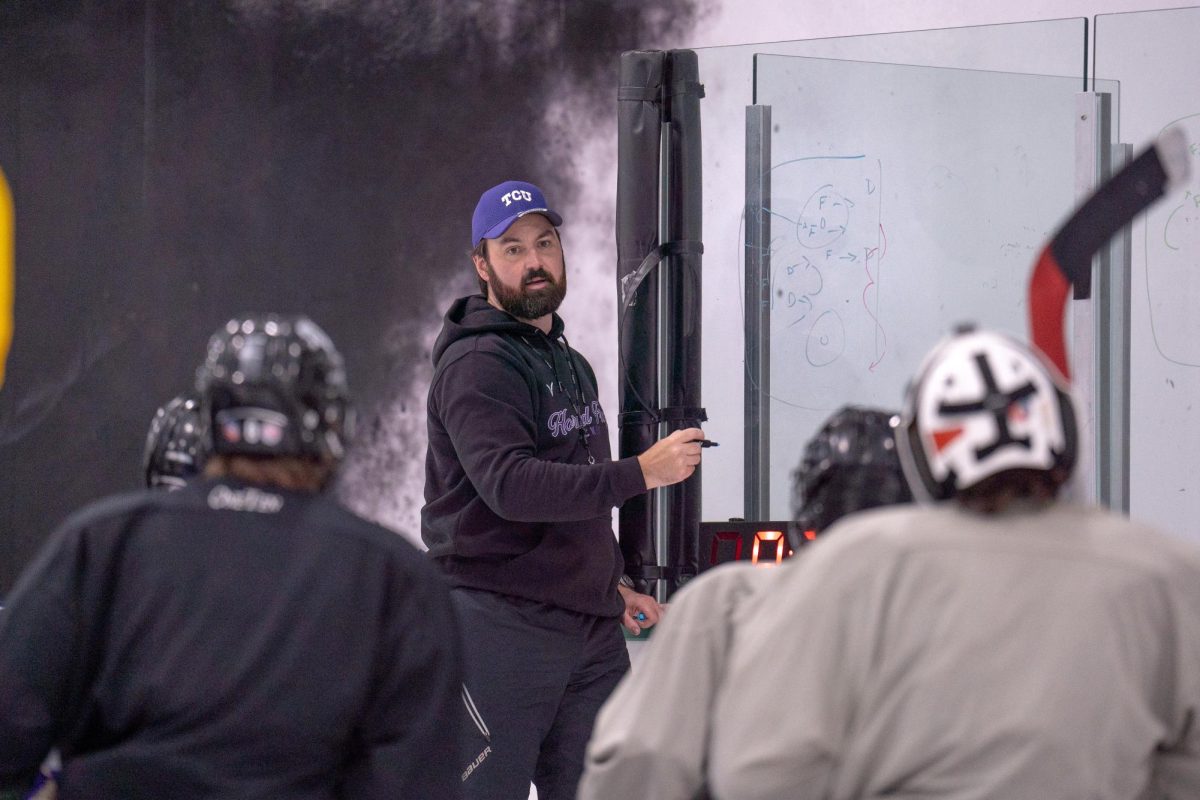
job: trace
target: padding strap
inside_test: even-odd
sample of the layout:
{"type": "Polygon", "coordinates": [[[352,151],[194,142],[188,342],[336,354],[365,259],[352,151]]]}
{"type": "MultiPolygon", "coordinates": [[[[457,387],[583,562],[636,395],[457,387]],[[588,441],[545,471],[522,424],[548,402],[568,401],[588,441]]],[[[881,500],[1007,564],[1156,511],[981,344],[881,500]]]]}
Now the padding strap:
{"type": "Polygon", "coordinates": [[[669,85],[665,94],[668,96],[693,95],[699,98],[705,98],[705,90],[703,84],[695,81],[677,81],[669,85]]]}
{"type": "Polygon", "coordinates": [[[678,566],[671,567],[661,566],[644,565],[639,568],[631,568],[626,572],[633,580],[646,580],[677,579],[685,577],[694,577],[695,573],[678,566]]]}
{"type": "Polygon", "coordinates": [[[618,427],[646,425],[657,425],[663,422],[678,422],[691,421],[704,422],[708,420],[706,409],[701,407],[674,406],[662,408],[655,411],[631,411],[618,414],[618,427]]]}
{"type": "Polygon", "coordinates": [[[629,86],[621,86],[618,90],[618,101],[636,101],[657,102],[660,100],[662,87],[658,85],[652,86],[629,86]]]}
{"type": "Polygon", "coordinates": [[[651,102],[660,103],[667,97],[673,97],[691,95],[701,98],[705,97],[705,90],[703,84],[695,81],[677,81],[667,85],[643,86],[630,85],[618,87],[618,101],[651,102]]]}

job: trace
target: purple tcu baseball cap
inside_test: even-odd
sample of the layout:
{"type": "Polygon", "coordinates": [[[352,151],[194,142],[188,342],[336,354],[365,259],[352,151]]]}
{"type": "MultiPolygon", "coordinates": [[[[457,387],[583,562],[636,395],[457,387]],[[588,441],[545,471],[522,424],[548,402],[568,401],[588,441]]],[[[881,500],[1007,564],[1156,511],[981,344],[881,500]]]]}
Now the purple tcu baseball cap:
{"type": "Polygon", "coordinates": [[[547,217],[554,226],[561,226],[562,217],[550,209],[541,190],[533,184],[520,181],[506,181],[485,191],[481,196],[474,211],[472,222],[472,246],[477,247],[482,239],[499,237],[515,220],[529,213],[540,213],[547,217]]]}

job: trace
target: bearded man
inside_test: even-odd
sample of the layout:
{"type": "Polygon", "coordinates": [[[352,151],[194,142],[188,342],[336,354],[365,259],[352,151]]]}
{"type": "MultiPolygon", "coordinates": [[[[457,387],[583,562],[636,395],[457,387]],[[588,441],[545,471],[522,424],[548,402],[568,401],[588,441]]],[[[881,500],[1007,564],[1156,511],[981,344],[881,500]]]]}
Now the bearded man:
{"type": "Polygon", "coordinates": [[[532,780],[541,800],[574,799],[595,714],[630,665],[620,625],[636,633],[660,619],[658,602],[632,589],[611,524],[611,510],[637,494],[687,479],[700,461],[702,429],[677,430],[638,456],[612,461],[607,422],[591,366],[566,340],[563,321],[556,312],[567,288],[565,257],[558,230],[563,218],[549,207],[541,190],[527,182],[507,181],[484,192],[473,214],[471,258],[482,292],[453,302],[433,351],[434,373],[428,397],[428,443],[422,537],[449,580],[464,639],[467,682],[480,738],[472,734],[463,778],[466,796],[474,798],[525,798],[532,780]]]}

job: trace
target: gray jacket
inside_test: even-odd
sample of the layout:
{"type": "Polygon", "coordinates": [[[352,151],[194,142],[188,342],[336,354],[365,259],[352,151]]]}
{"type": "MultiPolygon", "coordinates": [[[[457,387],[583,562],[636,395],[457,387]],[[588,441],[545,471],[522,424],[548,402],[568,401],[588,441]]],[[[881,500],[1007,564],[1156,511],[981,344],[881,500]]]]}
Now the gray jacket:
{"type": "Polygon", "coordinates": [[[745,618],[741,610],[778,570],[738,563],[721,566],[693,580],[673,598],[664,619],[657,626],[643,653],[600,711],[588,748],[584,773],[577,800],[596,800],[643,797],[658,800],[688,800],[705,796],[705,767],[716,693],[726,670],[727,654],[737,627],[745,618]]]}
{"type": "Polygon", "coordinates": [[[947,506],[935,508],[898,507],[848,518],[780,574],[770,593],[759,595],[735,644],[717,697],[707,769],[714,796],[731,798],[974,798],[1122,800],[1200,796],[1200,553],[1190,545],[1100,510],[1071,507],[988,517],[947,506]]]}

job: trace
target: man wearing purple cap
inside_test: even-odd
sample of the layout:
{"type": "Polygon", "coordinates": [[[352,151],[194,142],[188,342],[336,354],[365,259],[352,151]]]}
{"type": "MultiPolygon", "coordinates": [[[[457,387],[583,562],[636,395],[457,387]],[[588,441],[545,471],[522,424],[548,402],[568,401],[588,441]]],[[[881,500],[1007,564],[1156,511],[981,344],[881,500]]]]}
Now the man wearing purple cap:
{"type": "Polygon", "coordinates": [[[563,221],[533,184],[510,180],[484,192],[475,209],[472,226],[473,262],[482,293],[454,301],[432,353],[435,368],[428,399],[428,444],[422,538],[450,580],[463,633],[473,714],[487,742],[474,747],[463,776],[467,798],[525,798],[531,779],[541,800],[573,799],[596,712],[630,665],[618,619],[634,634],[658,621],[661,610],[653,598],[634,592],[623,575],[623,562],[611,524],[611,510],[637,494],[687,479],[700,461],[702,429],[692,428],[672,433],[639,456],[612,461],[606,417],[599,401],[595,376],[588,362],[566,342],[563,321],[555,312],[566,294],[565,258],[558,230],[563,221]]]}

